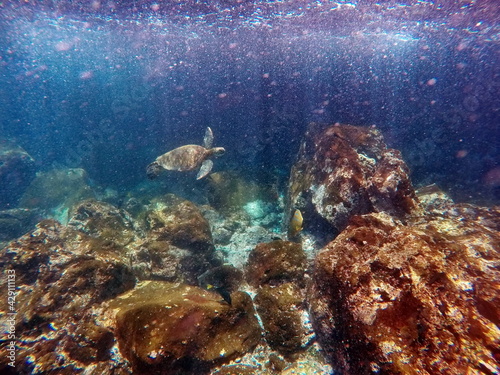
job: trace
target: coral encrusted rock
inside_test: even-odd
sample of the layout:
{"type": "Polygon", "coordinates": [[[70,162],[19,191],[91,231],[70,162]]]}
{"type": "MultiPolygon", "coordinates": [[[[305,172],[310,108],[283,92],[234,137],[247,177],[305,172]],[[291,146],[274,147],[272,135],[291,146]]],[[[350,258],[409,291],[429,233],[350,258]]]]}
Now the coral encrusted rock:
{"type": "Polygon", "coordinates": [[[119,348],[123,356],[131,363],[135,374],[203,374],[212,367],[243,355],[252,350],[260,341],[261,333],[250,296],[242,292],[232,293],[232,306],[225,302],[218,293],[183,284],[154,281],[147,281],[141,283],[133,290],[109,302],[109,308],[115,321],[119,348]]]}
{"type": "MultiPolygon", "coordinates": [[[[42,373],[64,368],[69,373],[78,373],[85,364],[109,360],[113,337],[111,331],[105,328],[96,327],[91,310],[104,301],[135,287],[135,278],[129,266],[128,258],[123,255],[123,248],[111,242],[94,238],[68,227],[64,227],[54,220],[44,220],[38,224],[35,230],[16,240],[9,243],[0,253],[1,284],[5,282],[9,274],[15,274],[16,298],[15,332],[17,339],[17,362],[16,370],[18,374],[42,373]]],[[[0,300],[0,309],[8,312],[7,298],[0,300]]],[[[4,358],[0,358],[0,373],[5,369],[4,358]]]]}
{"type": "Polygon", "coordinates": [[[140,232],[140,230],[130,215],[124,209],[119,209],[108,203],[97,201],[93,199],[80,202],[72,208],[72,214],[69,220],[68,225],[77,229],[93,237],[97,237],[105,241],[110,241],[122,246],[124,246],[135,240],[140,232]]]}
{"type": "Polygon", "coordinates": [[[500,372],[500,295],[498,291],[500,276],[500,208],[487,209],[466,205],[458,205],[441,214],[417,217],[404,226],[385,213],[370,214],[353,218],[348,227],[319,253],[316,259],[310,298],[310,303],[314,325],[321,345],[338,371],[346,375],[375,373],[392,374],[492,374],[500,372]]]}
{"type": "Polygon", "coordinates": [[[171,194],[169,194],[159,199],[155,200],[152,204],[153,208],[146,213],[146,223],[152,239],[163,241],[168,241],[175,246],[201,252],[213,250],[213,241],[209,223],[204,217],[196,205],[189,201],[180,198],[171,194]]]}
{"type": "Polygon", "coordinates": [[[197,278],[209,269],[221,265],[221,261],[216,255],[209,224],[195,204],[191,202],[170,194],[153,201],[144,216],[147,233],[144,239],[133,244],[132,262],[140,279],[155,279],[159,280],[183,282],[191,284],[197,284],[197,278]]]}
{"type": "Polygon", "coordinates": [[[332,239],[345,228],[351,216],[372,212],[386,212],[400,219],[418,208],[418,201],[408,176],[409,171],[398,150],[387,149],[380,132],[376,129],[337,124],[325,128],[313,123],[309,127],[299,151],[298,158],[293,167],[290,175],[287,208],[288,218],[297,207],[302,211],[305,229],[318,234],[332,239]]]}
{"type": "Polygon", "coordinates": [[[278,240],[270,242],[258,244],[250,254],[246,268],[246,279],[249,284],[258,289],[254,300],[265,330],[265,337],[270,347],[285,355],[289,355],[305,349],[311,339],[310,335],[312,330],[307,313],[305,293],[307,260],[301,245],[293,242],[278,240]]]}
{"type": "Polygon", "coordinates": [[[255,302],[265,330],[265,337],[271,348],[276,350],[285,355],[294,353],[305,348],[309,341],[309,330],[304,324],[305,296],[305,292],[293,283],[288,282],[275,287],[267,286],[260,288],[255,298],[255,302]]]}
{"type": "Polygon", "coordinates": [[[303,287],[305,282],[304,274],[307,267],[307,261],[306,256],[300,244],[292,242],[279,240],[276,240],[271,242],[258,244],[250,254],[246,268],[246,279],[249,284],[255,287],[263,286],[267,284],[276,285],[289,281],[295,282],[298,286],[303,287]]]}

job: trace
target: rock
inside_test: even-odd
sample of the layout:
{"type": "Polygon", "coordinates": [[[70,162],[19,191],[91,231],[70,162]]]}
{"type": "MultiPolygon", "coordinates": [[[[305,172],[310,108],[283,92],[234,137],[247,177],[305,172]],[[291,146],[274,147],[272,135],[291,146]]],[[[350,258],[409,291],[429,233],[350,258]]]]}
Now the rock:
{"type": "Polygon", "coordinates": [[[213,242],[210,227],[208,222],[203,216],[198,208],[193,203],[170,194],[156,200],[152,204],[153,208],[146,213],[146,218],[147,228],[150,232],[150,238],[161,241],[167,241],[178,247],[189,249],[196,252],[202,252],[213,251],[213,242]]]}
{"type": "Polygon", "coordinates": [[[215,259],[212,253],[208,254],[198,254],[190,250],[177,247],[166,241],[159,241],[147,239],[132,246],[131,258],[132,268],[139,279],[144,280],[159,280],[188,283],[196,286],[198,277],[212,267],[219,264],[218,259],[215,259]]]}
{"type": "Polygon", "coordinates": [[[393,374],[484,373],[491,374],[500,372],[498,361],[500,341],[500,297],[498,293],[500,237],[499,232],[500,208],[484,209],[468,205],[459,205],[442,214],[416,217],[406,227],[385,213],[370,214],[353,218],[350,225],[317,255],[310,297],[310,307],[316,332],[322,346],[336,370],[346,375],[376,373],[393,374]]]}
{"type": "Polygon", "coordinates": [[[365,128],[346,125],[334,125],[321,130],[319,125],[312,123],[299,150],[298,160],[292,168],[289,184],[289,193],[286,211],[289,219],[295,208],[301,209],[304,219],[304,228],[327,240],[331,240],[346,227],[350,216],[372,212],[386,212],[400,219],[418,208],[418,201],[408,176],[409,171],[398,151],[387,148],[379,131],[373,128],[365,128]]]}
{"type": "MultiPolygon", "coordinates": [[[[35,230],[12,242],[0,252],[0,269],[2,269],[2,284],[7,280],[7,273],[14,272],[17,292],[16,301],[16,326],[18,370],[24,374],[39,372],[48,372],[59,369],[74,373],[80,372],[85,365],[109,359],[112,342],[112,333],[107,329],[94,326],[92,309],[100,303],[134,287],[135,279],[128,265],[128,258],[123,255],[123,248],[111,242],[94,238],[68,227],[62,226],[54,220],[44,220],[38,224],[35,230]]],[[[7,299],[1,299],[0,308],[7,312],[7,299]]],[[[0,361],[0,368],[5,365],[3,357],[0,361]]]]}
{"type": "Polygon", "coordinates": [[[385,212],[397,218],[405,218],[406,215],[414,212],[418,212],[418,200],[409,177],[409,169],[403,160],[400,151],[392,149],[382,150],[381,157],[377,160],[374,171],[366,185],[373,212],[385,212]]]}
{"type": "Polygon", "coordinates": [[[253,288],[258,288],[255,302],[265,330],[265,337],[270,347],[284,355],[290,355],[305,349],[312,337],[312,332],[305,302],[305,294],[307,258],[300,244],[281,240],[276,240],[271,242],[258,244],[250,254],[246,268],[246,280],[253,288]]]}
{"type": "Polygon", "coordinates": [[[249,256],[246,268],[246,279],[249,284],[257,288],[264,285],[277,285],[287,282],[293,282],[302,288],[305,284],[305,279],[304,275],[307,267],[307,262],[305,254],[300,244],[286,241],[276,240],[271,242],[258,244],[249,256]]]}
{"type": "Polygon", "coordinates": [[[421,206],[427,214],[435,213],[439,214],[453,206],[454,204],[453,200],[435,184],[424,186],[416,190],[416,193],[419,200],[421,206]]]}
{"type": "Polygon", "coordinates": [[[115,339],[111,330],[107,328],[100,326],[93,316],[89,314],[84,317],[76,326],[74,332],[63,339],[64,344],[62,345],[63,349],[67,352],[70,358],[86,365],[109,361],[111,358],[111,349],[114,344],[115,339]]]}
{"type": "Polygon", "coordinates": [[[284,355],[292,354],[305,349],[311,338],[311,332],[304,322],[308,317],[305,311],[306,307],[304,291],[294,284],[289,282],[275,287],[265,285],[259,289],[254,301],[257,306],[257,311],[262,320],[265,331],[265,337],[271,348],[279,352],[284,355]]]}
{"type": "Polygon", "coordinates": [[[241,375],[253,375],[257,373],[258,367],[247,365],[240,365],[234,364],[236,365],[226,365],[212,373],[212,375],[236,375],[234,374],[241,375]]]}
{"type": "Polygon", "coordinates": [[[200,288],[186,285],[163,282],[143,282],[130,292],[107,303],[116,324],[116,332],[120,351],[131,364],[134,371],[138,373],[187,374],[201,374],[213,366],[238,357],[252,350],[260,340],[261,334],[257,319],[255,315],[251,299],[245,292],[233,292],[231,306],[221,300],[220,295],[200,288]]]}
{"type": "Polygon", "coordinates": [[[18,238],[30,230],[34,228],[35,224],[42,219],[40,211],[36,209],[29,209],[15,208],[17,209],[12,209],[0,211],[0,243],[18,238]]]}
{"type": "Polygon", "coordinates": [[[17,240],[10,243],[0,254],[2,269],[9,268],[15,270],[17,286],[22,290],[19,294],[29,296],[31,301],[19,307],[27,309],[23,320],[30,321],[35,315],[39,318],[52,320],[65,309],[84,310],[86,306],[105,300],[133,287],[135,280],[127,264],[129,259],[123,255],[123,249],[115,244],[94,239],[49,219],[39,223],[36,229],[17,240]]]}
{"type": "Polygon", "coordinates": [[[82,169],[69,169],[53,170],[46,172],[39,172],[22,197],[20,201],[20,207],[27,208],[38,208],[46,211],[52,216],[64,224],[67,222],[69,209],[78,202],[87,199],[95,198],[92,190],[89,185],[88,178],[86,172],[82,169]]]}
{"type": "Polygon", "coordinates": [[[182,282],[196,285],[198,277],[209,269],[221,265],[221,261],[216,255],[209,224],[196,205],[173,195],[167,195],[161,199],[155,200],[145,215],[146,228],[148,232],[144,240],[138,241],[132,246],[133,250],[132,261],[140,279],[151,279],[182,282]]]}
{"type": "Polygon", "coordinates": [[[119,245],[124,246],[135,240],[140,235],[140,228],[135,223],[132,217],[124,209],[119,209],[108,203],[100,202],[92,199],[80,202],[72,208],[71,216],[68,225],[93,237],[99,238],[105,241],[111,241],[119,245]]]}
{"type": "Polygon", "coordinates": [[[128,212],[132,215],[137,218],[144,210],[145,208],[143,204],[137,199],[133,197],[131,197],[126,200],[123,204],[122,208],[128,212]]]}
{"type": "Polygon", "coordinates": [[[35,176],[35,163],[33,159],[25,150],[9,141],[5,140],[0,140],[0,209],[6,209],[13,208],[17,205],[18,201],[35,176]]]}

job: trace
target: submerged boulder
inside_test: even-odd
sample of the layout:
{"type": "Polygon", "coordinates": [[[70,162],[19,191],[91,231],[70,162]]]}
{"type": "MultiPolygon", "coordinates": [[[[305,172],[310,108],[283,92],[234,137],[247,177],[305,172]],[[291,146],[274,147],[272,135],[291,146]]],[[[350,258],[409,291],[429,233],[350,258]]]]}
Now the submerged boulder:
{"type": "MultiPolygon", "coordinates": [[[[92,310],[102,302],[134,287],[135,278],[129,266],[128,258],[124,255],[123,248],[111,242],[92,237],[68,227],[63,226],[54,220],[44,220],[38,224],[35,230],[12,242],[0,252],[0,269],[2,269],[2,284],[7,280],[7,275],[14,274],[17,294],[16,299],[15,333],[17,338],[17,362],[16,370],[23,374],[50,371],[63,368],[72,373],[78,372],[85,363],[104,361],[109,358],[112,344],[112,333],[104,328],[94,327],[92,310]],[[64,360],[58,359],[59,353],[64,353],[67,349],[70,355],[64,360]]],[[[3,299],[0,303],[1,311],[8,311],[7,299],[3,299]]],[[[3,357],[0,361],[0,371],[5,365],[3,357]]]]}
{"type": "Polygon", "coordinates": [[[195,204],[191,202],[178,197],[172,194],[168,194],[163,197],[152,202],[152,207],[146,214],[146,224],[150,234],[150,238],[160,241],[167,241],[177,247],[189,249],[198,253],[210,251],[214,249],[212,236],[209,224],[195,204]]]}
{"type": "Polygon", "coordinates": [[[265,337],[271,348],[285,355],[293,354],[306,348],[313,336],[306,312],[306,304],[305,291],[293,283],[288,282],[274,287],[267,285],[259,289],[254,300],[257,306],[257,311],[263,323],[265,337]]]}
{"type": "Polygon", "coordinates": [[[161,199],[157,199],[152,202],[148,209],[140,213],[137,217],[138,225],[144,229],[144,235],[129,245],[132,266],[136,275],[142,280],[158,280],[187,282],[192,284],[196,283],[196,277],[200,275],[210,267],[214,249],[211,243],[211,233],[206,221],[193,203],[181,199],[173,195],[169,195],[161,199]],[[194,233],[193,238],[187,238],[190,230],[194,233]],[[178,207],[181,203],[186,209],[178,207]]]}
{"type": "Polygon", "coordinates": [[[246,268],[246,279],[249,284],[257,288],[264,285],[278,285],[282,283],[291,281],[302,287],[305,285],[305,273],[307,266],[307,261],[306,256],[300,244],[292,242],[279,240],[276,240],[271,242],[258,244],[250,254],[246,268]]]}
{"type": "Polygon", "coordinates": [[[350,216],[372,212],[385,212],[398,218],[402,218],[418,208],[418,201],[409,178],[409,171],[398,150],[387,149],[380,132],[376,129],[337,124],[323,129],[318,124],[311,124],[300,147],[297,161],[292,168],[289,184],[287,211],[289,218],[295,208],[301,209],[304,219],[305,229],[324,237],[331,239],[346,227],[350,216]]]}
{"type": "Polygon", "coordinates": [[[482,373],[491,374],[500,372],[498,361],[500,342],[500,298],[498,291],[500,252],[500,212],[499,208],[485,209],[467,205],[458,205],[438,215],[415,217],[413,222],[404,226],[385,213],[370,214],[353,218],[349,226],[320,252],[316,258],[310,297],[310,303],[314,325],[320,343],[336,369],[346,375],[375,373],[394,374],[482,373]]]}
{"type": "Polygon", "coordinates": [[[130,292],[120,296],[108,303],[109,308],[114,319],[120,352],[131,364],[135,374],[203,374],[213,366],[241,356],[252,350],[260,342],[261,333],[251,299],[246,293],[236,292],[232,294],[232,306],[222,300],[220,295],[200,288],[177,283],[159,282],[143,282],[130,292]]]}
{"type": "Polygon", "coordinates": [[[195,204],[171,194],[152,201],[149,209],[143,215],[147,232],[144,238],[130,246],[132,250],[132,261],[139,278],[144,280],[151,279],[183,282],[191,284],[197,284],[197,278],[210,268],[221,265],[221,261],[217,258],[209,224],[195,204]]]}
{"type": "Polygon", "coordinates": [[[270,347],[287,356],[305,349],[312,338],[312,328],[309,322],[305,294],[307,259],[301,245],[293,242],[278,240],[270,242],[258,244],[250,254],[246,268],[246,281],[258,290],[254,301],[265,330],[265,337],[270,347]]]}
{"type": "Polygon", "coordinates": [[[17,205],[18,201],[35,176],[35,163],[32,157],[22,148],[6,140],[0,140],[0,209],[6,209],[13,208],[17,205]]]}
{"type": "Polygon", "coordinates": [[[93,237],[99,238],[105,241],[110,241],[122,246],[124,246],[135,240],[141,233],[140,229],[128,212],[122,209],[119,209],[108,203],[97,201],[93,199],[80,202],[73,207],[68,225],[81,231],[93,237]]]}
{"type": "Polygon", "coordinates": [[[20,207],[27,208],[38,208],[46,211],[61,222],[66,223],[68,219],[68,213],[71,207],[80,201],[96,197],[89,184],[87,173],[83,169],[77,168],[75,169],[59,169],[42,172],[37,173],[36,177],[32,182],[23,195],[20,201],[20,207]]]}

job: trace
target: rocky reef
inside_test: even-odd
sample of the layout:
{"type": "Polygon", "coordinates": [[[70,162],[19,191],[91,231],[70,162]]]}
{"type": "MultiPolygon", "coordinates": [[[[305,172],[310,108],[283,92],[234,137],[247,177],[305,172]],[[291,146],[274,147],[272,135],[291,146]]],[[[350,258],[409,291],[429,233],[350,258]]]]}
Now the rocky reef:
{"type": "MultiPolygon", "coordinates": [[[[19,236],[0,250],[1,287],[7,289],[7,274],[15,274],[17,315],[12,329],[2,323],[2,330],[14,329],[17,339],[15,371],[0,357],[0,373],[13,374],[49,373],[202,375],[243,374],[269,375],[308,374],[500,374],[500,300],[498,289],[500,262],[500,209],[455,203],[435,185],[414,189],[408,176],[409,171],[397,150],[388,149],[377,129],[335,124],[326,128],[312,123],[306,135],[290,177],[286,211],[302,210],[304,230],[292,242],[282,240],[287,230],[279,231],[284,206],[282,196],[268,199],[274,188],[263,189],[226,173],[212,175],[206,182],[207,194],[201,206],[173,194],[119,197],[117,192],[109,202],[97,201],[82,169],[39,173],[20,201],[27,207],[0,211],[0,242],[19,236]],[[62,220],[44,219],[22,236],[40,215],[51,215],[62,220]],[[54,183],[68,186],[53,192],[54,183]]],[[[7,298],[0,301],[1,314],[8,310],[7,298]]],[[[7,349],[8,341],[0,341],[2,351],[7,349]]]]}
{"type": "MultiPolygon", "coordinates": [[[[91,237],[69,227],[63,226],[54,220],[46,220],[39,223],[35,230],[13,242],[3,249],[0,255],[2,274],[2,281],[7,280],[7,273],[13,272],[15,276],[17,295],[15,332],[18,338],[17,345],[18,349],[16,373],[24,374],[49,372],[55,368],[65,368],[69,372],[78,372],[83,365],[108,359],[113,341],[111,332],[95,325],[91,309],[106,300],[134,287],[135,278],[124,254],[124,249],[116,244],[91,237]],[[67,353],[66,358],[59,353],[67,353]]],[[[2,299],[2,311],[7,311],[7,299],[2,299]]],[[[9,369],[5,363],[0,363],[0,370],[5,372],[9,369]]]]}
{"type": "MultiPolygon", "coordinates": [[[[261,343],[261,330],[252,300],[247,293],[240,291],[243,275],[241,271],[222,263],[216,256],[209,224],[195,204],[172,195],[155,198],[135,220],[126,210],[92,199],[79,202],[69,211],[68,225],[63,225],[53,219],[43,220],[30,232],[7,245],[0,254],[0,266],[2,270],[2,288],[6,288],[7,273],[15,273],[17,289],[15,331],[18,338],[15,371],[4,360],[0,364],[0,372],[26,374],[59,371],[63,373],[78,373],[92,368],[93,373],[184,374],[209,374],[214,367],[220,369],[250,352],[261,343]],[[210,291],[196,286],[214,284],[216,288],[210,291]]],[[[1,301],[3,311],[7,311],[7,299],[1,301]]],[[[4,350],[7,344],[5,340],[0,345],[4,350]]]]}
{"type": "Polygon", "coordinates": [[[305,273],[307,266],[306,257],[300,244],[287,241],[276,240],[268,243],[262,243],[256,246],[254,250],[250,253],[246,270],[246,278],[249,284],[257,288],[264,285],[277,285],[284,282],[288,282],[292,281],[302,287],[305,285],[305,273]]]}
{"type": "Polygon", "coordinates": [[[181,281],[196,285],[198,277],[212,267],[220,266],[223,262],[217,256],[213,242],[211,230],[209,224],[197,206],[191,202],[170,194],[153,200],[143,215],[144,225],[148,234],[144,239],[135,242],[132,246],[135,252],[132,257],[134,266],[140,273],[140,278],[145,280],[152,279],[171,281],[181,281]]]}
{"type": "Polygon", "coordinates": [[[410,180],[408,168],[402,159],[399,151],[387,148],[380,132],[374,128],[366,128],[337,124],[327,127],[312,123],[309,127],[300,148],[297,160],[291,170],[286,211],[288,219],[296,208],[301,210],[308,230],[317,235],[319,241],[332,239],[345,228],[350,217],[371,212],[386,212],[399,219],[419,208],[418,202],[410,180]]]}
{"type": "Polygon", "coordinates": [[[500,338],[500,297],[498,293],[500,236],[498,230],[500,223],[500,211],[458,206],[462,213],[457,217],[456,213],[446,212],[438,216],[420,217],[405,226],[384,213],[370,214],[354,218],[346,229],[317,255],[310,298],[316,332],[319,336],[321,344],[339,370],[346,374],[373,373],[399,374],[470,373],[497,373],[500,338]],[[496,219],[481,223],[476,218],[485,216],[496,219]]]}

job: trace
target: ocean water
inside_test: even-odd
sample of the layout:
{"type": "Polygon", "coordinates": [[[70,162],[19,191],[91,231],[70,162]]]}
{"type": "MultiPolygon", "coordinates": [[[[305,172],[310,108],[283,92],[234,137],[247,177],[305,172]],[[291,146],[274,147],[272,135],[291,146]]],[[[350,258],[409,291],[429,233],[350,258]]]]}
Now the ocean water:
{"type": "MultiPolygon", "coordinates": [[[[346,124],[379,128],[388,146],[400,150],[411,171],[411,179],[416,188],[435,183],[455,201],[490,207],[500,204],[500,7],[497,0],[431,1],[243,1],[73,1],[0,1],[0,145],[6,149],[19,148],[32,160],[27,173],[3,162],[0,177],[8,175],[0,189],[0,211],[26,207],[39,211],[39,217],[53,217],[65,223],[72,202],[64,199],[82,186],[59,181],[56,173],[51,179],[56,184],[37,188],[43,197],[29,192],[30,179],[22,175],[73,171],[77,179],[82,173],[97,198],[123,208],[129,198],[174,193],[201,205],[211,201],[206,180],[195,181],[196,172],[165,172],[157,180],[147,180],[146,167],[163,153],[186,144],[202,144],[207,126],[214,130],[214,146],[224,147],[227,153],[215,160],[213,172],[230,172],[260,186],[271,186],[276,200],[240,202],[252,220],[278,235],[283,228],[282,213],[290,171],[309,123],[346,124]],[[50,194],[60,187],[59,195],[50,194]]],[[[239,243],[226,243],[229,258],[241,267],[247,259],[235,256],[239,243]]],[[[255,230],[253,236],[264,240],[268,234],[255,230]]],[[[22,228],[34,228],[35,220],[22,228]]],[[[76,196],[89,197],[85,190],[76,196]]]]}

